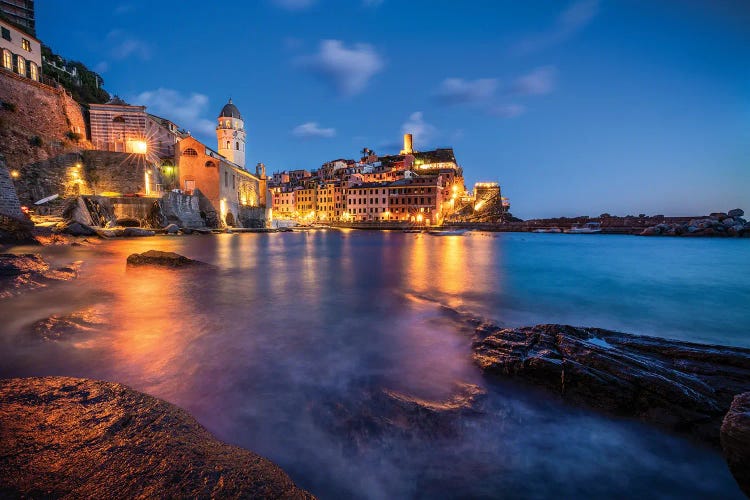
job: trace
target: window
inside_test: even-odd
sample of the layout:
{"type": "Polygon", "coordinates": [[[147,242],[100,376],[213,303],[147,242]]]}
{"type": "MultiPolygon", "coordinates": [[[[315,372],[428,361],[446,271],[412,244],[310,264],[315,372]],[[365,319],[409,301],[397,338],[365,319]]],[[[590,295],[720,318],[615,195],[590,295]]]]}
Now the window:
{"type": "Polygon", "coordinates": [[[30,42],[28,39],[22,38],[22,44],[21,44],[23,49],[30,52],[31,51],[31,47],[30,42]]]}
{"type": "Polygon", "coordinates": [[[236,150],[240,151],[238,150],[240,150],[239,142],[236,142],[236,150]]]}
{"type": "Polygon", "coordinates": [[[1,28],[2,34],[2,38],[9,41],[12,41],[11,37],[10,32],[7,28],[3,27],[1,28]]]}
{"type": "Polygon", "coordinates": [[[216,165],[215,163],[211,161],[207,161],[205,164],[205,167],[210,168],[215,167],[216,165]]]}
{"type": "Polygon", "coordinates": [[[226,141],[226,149],[230,149],[230,141],[226,141]]]}
{"type": "Polygon", "coordinates": [[[113,123],[125,123],[125,119],[121,116],[117,116],[112,119],[113,123]]]}
{"type": "Polygon", "coordinates": [[[32,80],[38,81],[39,77],[38,76],[38,68],[36,64],[32,62],[30,64],[30,68],[29,75],[32,80]]]}
{"type": "Polygon", "coordinates": [[[196,157],[198,156],[196,150],[195,150],[192,148],[187,148],[183,153],[184,156],[189,156],[196,157]]]}
{"type": "Polygon", "coordinates": [[[17,61],[16,65],[18,74],[24,76],[26,76],[26,62],[24,58],[20,56],[15,56],[17,57],[17,61]]]}
{"type": "Polygon", "coordinates": [[[225,187],[228,187],[228,172],[225,172],[224,178],[225,182],[225,187]]]}
{"type": "Polygon", "coordinates": [[[12,56],[11,52],[7,50],[3,50],[3,67],[9,70],[12,70],[12,56]]]}

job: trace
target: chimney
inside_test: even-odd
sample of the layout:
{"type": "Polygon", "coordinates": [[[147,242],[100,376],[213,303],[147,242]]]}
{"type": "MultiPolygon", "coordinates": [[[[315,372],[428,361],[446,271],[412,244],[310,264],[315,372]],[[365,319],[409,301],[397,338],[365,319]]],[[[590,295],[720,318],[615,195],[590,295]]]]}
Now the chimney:
{"type": "Polygon", "coordinates": [[[403,155],[413,153],[413,137],[411,133],[405,133],[403,137],[403,150],[399,153],[403,155]]]}

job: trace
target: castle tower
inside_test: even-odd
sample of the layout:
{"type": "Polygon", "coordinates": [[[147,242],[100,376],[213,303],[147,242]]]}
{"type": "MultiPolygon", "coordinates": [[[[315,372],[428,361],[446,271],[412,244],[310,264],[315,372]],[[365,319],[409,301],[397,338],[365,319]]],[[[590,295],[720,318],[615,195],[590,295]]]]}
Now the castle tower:
{"type": "Polygon", "coordinates": [[[411,133],[405,133],[403,138],[404,142],[403,150],[399,153],[403,155],[413,154],[413,137],[411,133]]]}
{"type": "Polygon", "coordinates": [[[218,123],[216,128],[218,145],[218,152],[227,159],[243,168],[245,167],[245,156],[246,134],[244,127],[244,122],[237,107],[232,102],[231,97],[228,102],[222,109],[217,119],[218,123]]]}

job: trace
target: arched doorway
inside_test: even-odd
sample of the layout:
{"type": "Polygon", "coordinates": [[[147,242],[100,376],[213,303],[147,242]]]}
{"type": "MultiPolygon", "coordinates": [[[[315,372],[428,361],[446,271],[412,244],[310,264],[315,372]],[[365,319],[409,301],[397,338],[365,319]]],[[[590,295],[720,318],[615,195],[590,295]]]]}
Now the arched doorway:
{"type": "Polygon", "coordinates": [[[227,226],[232,227],[234,227],[235,223],[235,220],[233,215],[230,211],[229,213],[227,213],[225,220],[227,226]]]}

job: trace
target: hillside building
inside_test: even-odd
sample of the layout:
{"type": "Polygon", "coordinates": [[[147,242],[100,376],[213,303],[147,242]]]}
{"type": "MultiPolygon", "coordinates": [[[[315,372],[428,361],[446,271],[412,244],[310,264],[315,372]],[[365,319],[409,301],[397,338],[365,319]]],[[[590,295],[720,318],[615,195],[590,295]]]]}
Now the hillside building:
{"type": "Polygon", "coordinates": [[[6,18],[29,34],[35,37],[35,11],[34,0],[0,0],[0,11],[6,18]]]}
{"type": "Polygon", "coordinates": [[[42,63],[41,44],[39,40],[8,22],[0,19],[0,52],[2,52],[2,68],[35,81],[39,81],[41,77],[42,63]]]}

